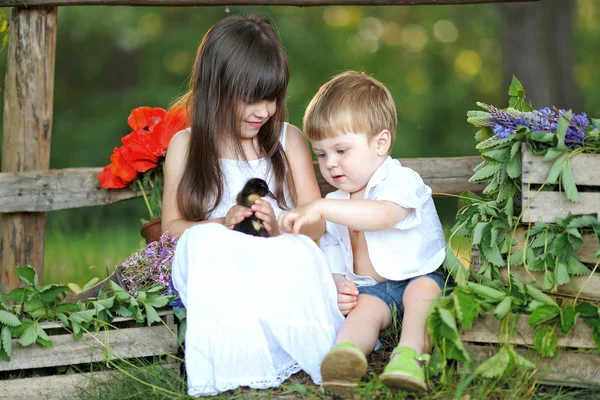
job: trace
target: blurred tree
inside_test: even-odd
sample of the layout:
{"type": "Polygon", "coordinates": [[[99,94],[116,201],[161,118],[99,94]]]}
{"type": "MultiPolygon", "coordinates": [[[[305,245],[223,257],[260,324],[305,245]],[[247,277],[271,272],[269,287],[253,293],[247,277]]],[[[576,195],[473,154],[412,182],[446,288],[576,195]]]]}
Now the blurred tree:
{"type": "Polygon", "coordinates": [[[576,59],[574,41],[575,12],[576,2],[569,0],[543,0],[535,3],[520,3],[498,5],[502,19],[502,33],[505,58],[505,81],[510,82],[511,76],[515,75],[523,84],[529,100],[535,108],[542,108],[546,106],[582,111],[582,99],[574,80],[573,73],[576,59]]]}

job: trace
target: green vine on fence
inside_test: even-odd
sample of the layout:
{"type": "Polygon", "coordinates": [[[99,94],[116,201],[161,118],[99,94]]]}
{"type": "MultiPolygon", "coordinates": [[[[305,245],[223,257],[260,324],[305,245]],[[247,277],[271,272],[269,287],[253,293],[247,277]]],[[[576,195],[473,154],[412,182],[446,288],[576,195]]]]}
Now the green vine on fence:
{"type": "MultiPolygon", "coordinates": [[[[51,337],[46,332],[40,323],[47,321],[60,321],[74,336],[81,338],[84,333],[101,329],[118,317],[132,318],[138,323],[146,322],[148,326],[162,321],[156,310],[167,306],[175,297],[167,294],[167,287],[155,286],[143,291],[139,290],[135,296],[113,282],[107,290],[101,290],[97,297],[88,299],[85,303],[80,302],[74,303],[66,302],[66,294],[69,290],[68,286],[55,284],[39,287],[37,273],[29,265],[16,268],[14,272],[25,286],[17,288],[5,294],[0,294],[0,359],[10,361],[12,353],[12,339],[17,339],[22,346],[28,346],[37,343],[46,347],[52,347],[51,337]]],[[[181,309],[174,313],[181,320],[186,316],[181,309]]],[[[105,347],[105,353],[110,353],[110,348],[105,347]]],[[[180,331],[179,338],[181,344],[182,339],[180,331]]]]}
{"type": "MultiPolygon", "coordinates": [[[[579,196],[571,168],[571,158],[582,153],[600,153],[600,119],[587,119],[586,114],[574,115],[571,111],[543,109],[536,112],[525,100],[525,92],[520,82],[514,77],[509,90],[509,107],[502,110],[486,104],[478,103],[484,110],[467,112],[468,121],[480,129],[475,135],[483,160],[475,169],[469,182],[485,182],[486,186],[481,196],[466,191],[460,197],[464,204],[459,211],[450,235],[470,238],[472,247],[480,250],[481,266],[477,271],[465,269],[452,250],[448,249],[444,267],[454,278],[456,285],[448,295],[439,299],[433,306],[428,323],[428,330],[436,344],[429,371],[445,380],[445,368],[450,360],[466,363],[473,362],[461,339],[461,332],[470,329],[477,318],[491,312],[502,328],[498,334],[502,344],[496,354],[475,368],[475,373],[490,378],[498,378],[515,368],[527,370],[535,368],[530,362],[522,357],[508,344],[508,340],[516,331],[516,323],[522,314],[529,315],[528,324],[534,328],[533,347],[543,357],[552,357],[558,350],[558,335],[567,335],[580,319],[592,327],[592,340],[600,348],[600,310],[597,304],[579,300],[579,293],[572,299],[554,299],[530,284],[524,285],[510,268],[521,266],[534,281],[533,272],[543,272],[542,290],[552,291],[569,282],[572,276],[591,276],[597,269],[598,263],[591,269],[580,261],[575,251],[583,242],[584,235],[592,235],[600,244],[600,223],[595,215],[569,215],[552,223],[539,222],[525,226],[525,236],[521,248],[517,248],[516,234],[523,214],[520,203],[522,162],[521,148],[525,143],[531,151],[552,163],[546,181],[537,191],[560,189],[570,201],[578,202],[579,196]],[[504,282],[501,272],[505,267],[507,274],[504,282]]],[[[594,256],[600,261],[600,250],[594,256]]]]}

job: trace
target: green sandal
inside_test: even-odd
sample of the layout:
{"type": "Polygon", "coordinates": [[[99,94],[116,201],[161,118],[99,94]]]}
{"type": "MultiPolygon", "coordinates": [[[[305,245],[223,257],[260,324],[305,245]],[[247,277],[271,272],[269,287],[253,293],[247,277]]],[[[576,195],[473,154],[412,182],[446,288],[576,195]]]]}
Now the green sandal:
{"type": "Polygon", "coordinates": [[[360,349],[350,342],[343,342],[333,347],[324,358],[321,364],[320,369],[322,377],[322,387],[345,397],[351,397],[355,392],[357,385],[367,370],[367,359],[360,349]]]}
{"type": "Polygon", "coordinates": [[[381,381],[388,386],[401,389],[414,391],[427,392],[427,387],[425,380],[424,370],[422,365],[429,360],[430,356],[427,354],[418,355],[414,349],[407,347],[397,347],[392,353],[392,357],[380,377],[381,381]]]}

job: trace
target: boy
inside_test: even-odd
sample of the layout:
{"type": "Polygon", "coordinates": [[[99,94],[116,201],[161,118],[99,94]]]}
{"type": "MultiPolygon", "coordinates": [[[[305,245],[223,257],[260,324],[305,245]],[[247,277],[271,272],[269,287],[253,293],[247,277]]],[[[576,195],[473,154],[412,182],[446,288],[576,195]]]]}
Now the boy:
{"type": "Polygon", "coordinates": [[[304,205],[282,215],[279,220],[280,231],[298,233],[301,226],[325,219],[326,231],[319,244],[327,256],[337,288],[339,309],[347,317],[336,338],[336,344],[321,362],[323,387],[344,392],[356,386],[367,369],[366,355],[373,351],[381,331],[392,323],[392,309],[397,309],[398,317],[402,319],[402,330],[399,343],[380,378],[386,385],[412,390],[427,391],[422,363],[429,358],[430,345],[426,329],[426,320],[432,300],[440,296],[445,284],[444,278],[435,272],[442,263],[445,255],[445,244],[442,227],[431,196],[431,190],[414,170],[403,167],[389,155],[394,143],[397,120],[395,104],[388,89],[375,79],[357,72],[344,72],[323,85],[308,106],[304,121],[304,131],[311,142],[323,177],[338,190],[321,199],[304,205]]]}

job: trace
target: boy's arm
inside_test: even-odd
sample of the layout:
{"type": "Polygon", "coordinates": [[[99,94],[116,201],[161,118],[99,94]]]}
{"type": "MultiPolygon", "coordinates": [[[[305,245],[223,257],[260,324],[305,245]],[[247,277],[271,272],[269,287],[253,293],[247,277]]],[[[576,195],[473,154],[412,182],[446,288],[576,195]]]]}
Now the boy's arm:
{"type": "Polygon", "coordinates": [[[279,219],[280,231],[297,234],[304,225],[313,224],[322,220],[329,221],[346,226],[351,229],[363,231],[378,231],[387,229],[393,226],[410,214],[412,209],[405,208],[391,201],[360,199],[341,200],[337,199],[320,199],[301,206],[282,215],[279,219]]]}

